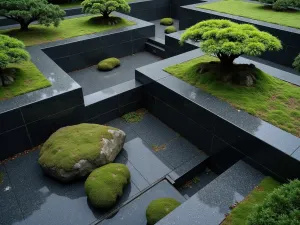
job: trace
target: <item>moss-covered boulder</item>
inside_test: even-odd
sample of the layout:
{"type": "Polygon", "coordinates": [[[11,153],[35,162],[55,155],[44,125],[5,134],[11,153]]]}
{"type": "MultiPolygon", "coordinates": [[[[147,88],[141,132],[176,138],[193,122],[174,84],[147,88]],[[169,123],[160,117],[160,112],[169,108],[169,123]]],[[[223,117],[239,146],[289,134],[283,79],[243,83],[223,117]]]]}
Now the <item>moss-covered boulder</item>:
{"type": "Polygon", "coordinates": [[[119,66],[120,66],[120,60],[116,58],[108,58],[104,60],[103,60],[98,63],[98,70],[103,71],[109,71],[119,66]]]}
{"type": "Polygon", "coordinates": [[[169,26],[173,24],[173,22],[174,22],[172,18],[164,18],[160,20],[160,24],[165,26],[169,26]]]}
{"type": "Polygon", "coordinates": [[[176,27],[174,26],[169,26],[165,28],[164,32],[167,34],[173,33],[177,31],[176,27]]]}
{"type": "Polygon", "coordinates": [[[60,129],[53,133],[47,141],[43,145],[40,152],[39,163],[45,172],[51,176],[56,178],[61,181],[67,182],[77,178],[86,176],[94,170],[94,169],[109,163],[113,162],[115,158],[122,148],[124,143],[126,134],[121,130],[112,127],[95,124],[84,124],[69,126],[60,129]]]}
{"type": "Polygon", "coordinates": [[[181,203],[176,200],[172,198],[161,198],[159,199],[153,200],[148,206],[146,212],[147,224],[149,225],[153,225],[156,223],[172,211],[180,205],[181,203]]]}
{"type": "Polygon", "coordinates": [[[94,207],[99,208],[110,208],[116,204],[118,198],[122,196],[124,187],[130,182],[130,173],[128,169],[124,164],[114,163],[110,163],[95,170],[90,174],[85,183],[85,190],[88,198],[90,202],[94,207]]]}

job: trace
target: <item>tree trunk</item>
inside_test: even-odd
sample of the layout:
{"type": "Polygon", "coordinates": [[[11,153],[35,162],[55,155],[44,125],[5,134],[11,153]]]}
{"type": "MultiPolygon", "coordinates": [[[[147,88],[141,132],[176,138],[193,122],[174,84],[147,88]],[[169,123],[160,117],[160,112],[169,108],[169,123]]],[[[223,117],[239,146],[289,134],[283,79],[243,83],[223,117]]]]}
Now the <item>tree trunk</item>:
{"type": "Polygon", "coordinates": [[[28,31],[29,29],[28,30],[29,23],[24,21],[22,21],[21,23],[20,21],[20,26],[21,26],[20,30],[23,31],[28,31]]]}
{"type": "Polygon", "coordinates": [[[225,70],[225,71],[229,71],[231,70],[233,66],[233,61],[239,56],[233,55],[228,55],[221,54],[217,56],[220,60],[221,68],[225,70]]]}
{"type": "Polygon", "coordinates": [[[2,85],[5,86],[4,79],[4,71],[1,67],[0,69],[0,80],[2,81],[2,85]]]}
{"type": "Polygon", "coordinates": [[[103,18],[108,19],[109,18],[109,14],[111,14],[106,11],[102,13],[103,18]]]}

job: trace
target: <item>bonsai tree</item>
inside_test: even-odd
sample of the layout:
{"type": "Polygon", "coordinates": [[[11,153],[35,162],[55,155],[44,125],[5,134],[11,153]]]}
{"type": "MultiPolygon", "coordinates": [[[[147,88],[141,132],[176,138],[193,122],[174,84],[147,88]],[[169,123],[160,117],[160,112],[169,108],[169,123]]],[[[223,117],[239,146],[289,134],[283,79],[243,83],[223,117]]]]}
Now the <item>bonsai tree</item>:
{"type": "Polygon", "coordinates": [[[101,14],[104,19],[108,20],[111,13],[115,11],[120,11],[125,13],[129,13],[130,11],[130,7],[126,0],[86,0],[81,3],[81,4],[83,7],[83,12],[89,14],[101,14]]]}
{"type": "Polygon", "coordinates": [[[4,35],[0,35],[0,77],[1,81],[0,83],[4,86],[14,81],[13,80],[13,79],[6,70],[7,66],[11,63],[18,63],[24,61],[26,61],[30,59],[30,55],[29,54],[25,49],[25,45],[20,41],[14,38],[4,35]]]}
{"type": "Polygon", "coordinates": [[[300,53],[295,59],[293,63],[293,65],[296,71],[300,72],[300,53]]]}
{"type": "MultiPolygon", "coordinates": [[[[200,47],[203,52],[216,56],[220,61],[220,68],[226,81],[234,78],[231,72],[237,69],[233,63],[235,59],[242,55],[258,56],[267,51],[279,51],[282,47],[280,40],[268,33],[260,31],[252,25],[246,24],[239,24],[226,20],[221,20],[213,19],[200,22],[186,30],[181,36],[180,43],[182,44],[189,39],[193,41],[200,42],[200,47]],[[230,75],[230,77],[226,77],[226,75],[230,75]]],[[[250,79],[249,77],[242,75],[246,79],[250,79]]],[[[255,77],[249,74],[255,81],[255,77]]],[[[239,75],[238,71],[235,75],[239,75]]]]}
{"type": "Polygon", "coordinates": [[[65,11],[58,6],[57,5],[49,4],[47,0],[0,0],[0,15],[13,20],[17,21],[21,26],[21,30],[26,31],[30,23],[37,21],[41,24],[46,26],[50,26],[52,24],[57,27],[65,15],[65,11]]]}

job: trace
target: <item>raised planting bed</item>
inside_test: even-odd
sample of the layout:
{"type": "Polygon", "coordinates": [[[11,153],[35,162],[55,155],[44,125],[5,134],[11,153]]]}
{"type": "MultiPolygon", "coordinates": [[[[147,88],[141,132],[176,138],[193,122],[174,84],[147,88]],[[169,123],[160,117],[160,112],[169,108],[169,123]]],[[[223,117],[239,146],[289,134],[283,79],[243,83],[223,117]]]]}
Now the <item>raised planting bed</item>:
{"type": "Polygon", "coordinates": [[[100,16],[80,16],[80,17],[63,20],[59,27],[47,27],[39,25],[32,25],[29,27],[29,31],[26,32],[18,30],[20,29],[18,28],[6,30],[1,30],[0,33],[14,37],[24,42],[26,46],[38,45],[39,44],[61,40],[73,37],[102,32],[134,25],[135,23],[131,21],[121,18],[120,24],[112,25],[106,25],[102,24],[99,20],[100,16]]]}
{"type": "MultiPolygon", "coordinates": [[[[205,90],[193,86],[179,79],[164,71],[165,68],[197,58],[205,55],[198,49],[149,65],[136,69],[136,79],[142,83],[146,84],[145,88],[148,110],[208,154],[213,156],[217,153],[224,151],[224,161],[227,157],[226,152],[237,151],[248,157],[251,162],[276,176],[282,180],[290,178],[300,177],[300,138],[295,136],[252,115],[242,110],[238,110],[231,105],[209,94],[205,90]]],[[[300,83],[299,77],[279,69],[241,57],[236,60],[236,63],[245,64],[253,64],[259,69],[276,77],[281,79],[283,77],[299,87],[300,83]]],[[[234,160],[232,156],[228,158],[234,160]]]]}
{"type": "Polygon", "coordinates": [[[199,8],[221,12],[244,17],[267,22],[284,26],[286,26],[300,29],[300,11],[275,11],[258,2],[251,2],[240,0],[228,0],[226,1],[220,1],[204,4],[197,6],[199,8]]]}
{"type": "Polygon", "coordinates": [[[261,204],[267,196],[269,194],[274,191],[274,190],[280,186],[280,183],[270,177],[266,177],[250,192],[248,196],[246,196],[244,200],[238,203],[231,206],[232,211],[230,213],[222,222],[221,225],[246,225],[247,223],[247,219],[250,214],[253,213],[257,204],[261,204]]]}
{"type": "MultiPolygon", "coordinates": [[[[261,55],[260,58],[285,66],[292,67],[293,62],[295,58],[300,52],[300,46],[296,40],[300,39],[300,29],[271,23],[258,20],[258,19],[247,18],[243,16],[232,15],[225,13],[199,8],[203,6],[209,5],[206,1],[205,3],[182,6],[180,9],[179,20],[179,27],[181,31],[195,24],[200,21],[211,19],[228,19],[238,23],[243,23],[252,24],[260,30],[265,31],[275,36],[282,42],[283,48],[282,50],[275,52],[267,52],[261,55]]],[[[280,16],[279,22],[285,20],[285,16],[280,16]]],[[[222,1],[222,4],[227,4],[228,1],[222,1]]],[[[235,2],[240,3],[239,0],[235,2]]],[[[255,3],[249,3],[252,4],[257,4],[255,3]]],[[[278,13],[276,12],[270,12],[273,13],[278,13]]],[[[297,21],[296,19],[292,21],[297,21]]]]}
{"type": "Polygon", "coordinates": [[[7,85],[9,86],[0,87],[0,101],[2,101],[20,95],[40,89],[45,88],[51,86],[51,82],[42,74],[32,62],[23,62],[19,64],[10,64],[6,71],[14,71],[13,74],[15,76],[15,80],[13,84],[7,85]]]}
{"type": "MultiPolygon", "coordinates": [[[[256,83],[254,87],[236,86],[218,81],[217,79],[218,73],[216,67],[215,72],[207,72],[200,75],[198,70],[201,66],[213,61],[218,62],[218,58],[206,55],[195,59],[168,67],[163,70],[178,78],[211,94],[227,102],[239,110],[241,109],[270,123],[300,138],[300,123],[299,119],[300,115],[300,86],[286,82],[267,74],[263,71],[256,69],[255,73],[257,77],[256,83]]],[[[236,70],[242,69],[236,64],[236,70]]]]}

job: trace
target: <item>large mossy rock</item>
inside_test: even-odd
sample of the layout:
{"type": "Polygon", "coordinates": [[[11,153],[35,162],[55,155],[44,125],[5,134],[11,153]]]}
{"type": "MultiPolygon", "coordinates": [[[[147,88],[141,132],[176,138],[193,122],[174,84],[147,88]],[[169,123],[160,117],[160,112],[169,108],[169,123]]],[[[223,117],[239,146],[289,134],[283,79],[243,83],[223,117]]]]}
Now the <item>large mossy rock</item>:
{"type": "Polygon", "coordinates": [[[109,164],[101,167],[95,170],[90,174],[85,183],[85,190],[89,200],[92,205],[97,208],[101,208],[105,209],[113,207],[116,203],[118,198],[122,196],[124,187],[130,182],[130,173],[128,169],[124,164],[114,163],[109,164]]]}
{"type": "Polygon", "coordinates": [[[171,212],[181,204],[181,203],[176,200],[177,199],[169,198],[158,198],[160,199],[153,200],[148,206],[146,212],[147,224],[149,225],[153,225],[156,223],[171,212]]]}
{"type": "Polygon", "coordinates": [[[94,124],[78,124],[80,125],[68,126],[60,129],[53,133],[50,137],[44,144],[40,152],[39,163],[45,172],[51,176],[56,178],[61,181],[66,182],[73,180],[77,178],[86,176],[94,170],[94,169],[109,163],[113,162],[116,157],[122,148],[125,140],[126,134],[121,130],[111,127],[94,124]]]}

